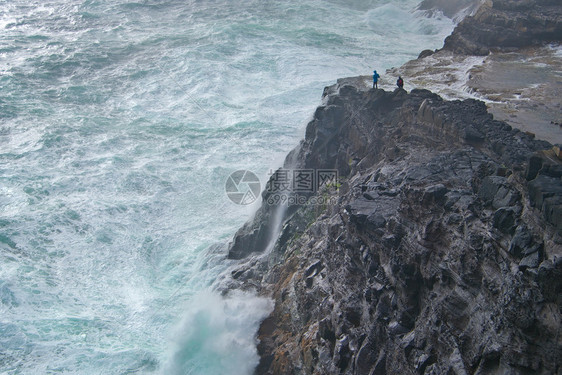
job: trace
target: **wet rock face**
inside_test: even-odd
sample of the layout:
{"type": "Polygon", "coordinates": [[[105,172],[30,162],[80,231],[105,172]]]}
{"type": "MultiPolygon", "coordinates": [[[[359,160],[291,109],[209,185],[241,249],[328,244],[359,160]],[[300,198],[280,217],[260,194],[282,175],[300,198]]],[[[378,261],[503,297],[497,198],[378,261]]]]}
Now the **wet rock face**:
{"type": "Polygon", "coordinates": [[[531,166],[533,162],[538,163],[535,167],[534,171],[529,167],[527,173],[529,196],[531,205],[539,210],[543,215],[545,220],[556,228],[559,234],[562,234],[562,165],[552,162],[553,158],[543,154],[542,157],[536,155],[530,159],[529,165],[531,166]]]}
{"type": "Polygon", "coordinates": [[[474,55],[487,55],[490,51],[495,49],[518,48],[559,41],[562,39],[562,7],[558,1],[544,0],[493,0],[485,2],[478,10],[474,16],[465,18],[456,28],[452,34],[445,39],[444,49],[452,51],[456,53],[474,55]]]}
{"type": "MultiPolygon", "coordinates": [[[[261,324],[258,348],[261,358],[256,374],[552,374],[561,371],[562,347],[559,340],[562,300],[562,232],[560,228],[560,163],[541,150],[552,147],[490,118],[483,104],[474,100],[447,102],[426,90],[385,92],[381,90],[362,91],[353,83],[326,88],[324,102],[307,128],[305,141],[289,156],[296,166],[315,168],[337,168],[343,177],[336,205],[304,205],[289,211],[269,257],[251,258],[252,251],[238,254],[250,260],[233,273],[233,286],[255,285],[260,292],[274,297],[275,311],[261,324]],[[467,128],[479,135],[467,135],[467,128]]],[[[246,228],[259,228],[266,216],[259,216],[246,228]]]]}

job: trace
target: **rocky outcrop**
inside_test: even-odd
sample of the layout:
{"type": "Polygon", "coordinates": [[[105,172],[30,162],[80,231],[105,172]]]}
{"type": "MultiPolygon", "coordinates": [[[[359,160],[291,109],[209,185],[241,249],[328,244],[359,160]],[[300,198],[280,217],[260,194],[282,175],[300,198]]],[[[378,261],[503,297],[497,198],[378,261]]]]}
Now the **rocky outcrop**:
{"type": "MultiPolygon", "coordinates": [[[[425,50],[420,53],[418,59],[410,61],[400,67],[387,70],[386,75],[403,76],[408,87],[428,87],[446,98],[479,98],[486,102],[490,112],[497,119],[505,121],[514,127],[534,134],[538,138],[554,143],[562,143],[562,132],[560,114],[562,109],[559,98],[562,88],[562,82],[557,75],[562,63],[559,47],[562,42],[562,1],[524,0],[486,0],[476,13],[463,19],[445,42],[441,50],[425,50]],[[474,55],[488,55],[483,57],[474,55]]],[[[421,3],[424,7],[430,9],[443,7],[441,0],[428,0],[421,3]]],[[[453,9],[469,2],[459,0],[451,3],[453,9]]]]}
{"type": "MultiPolygon", "coordinates": [[[[323,102],[308,125],[304,140],[288,155],[283,168],[287,170],[336,170],[340,181],[313,192],[284,191],[282,200],[269,190],[262,194],[263,203],[256,216],[239,230],[230,245],[228,257],[241,260],[231,273],[230,288],[252,289],[275,300],[275,309],[260,325],[258,349],[261,359],[255,374],[562,374],[562,162],[550,144],[492,118],[484,103],[476,100],[448,101],[426,90],[397,91],[369,90],[361,78],[347,78],[324,90],[323,102]]],[[[461,22],[436,55],[470,54],[483,55],[495,51],[561,40],[561,7],[556,0],[488,0],[475,14],[461,22]]],[[[480,1],[467,0],[447,1],[425,0],[421,9],[445,11],[456,14],[480,1]]],[[[433,55],[433,51],[425,51],[420,57],[433,55]]]]}
{"type": "Polygon", "coordinates": [[[525,47],[558,41],[562,40],[562,8],[558,0],[487,0],[478,10],[474,16],[466,17],[456,28],[452,34],[446,38],[443,49],[461,54],[478,55],[486,55],[493,50],[525,47]]]}
{"type": "Polygon", "coordinates": [[[350,78],[324,90],[324,101],[307,127],[305,140],[288,156],[285,168],[337,169],[340,179],[339,190],[325,190],[307,198],[308,203],[285,208],[265,203],[255,219],[237,234],[230,249],[231,256],[244,259],[232,273],[232,287],[255,289],[275,299],[275,311],[262,323],[259,333],[261,362],[255,373],[259,374],[561,374],[562,340],[560,333],[562,297],[562,181],[560,161],[553,157],[550,144],[537,140],[489,116],[483,103],[473,100],[447,102],[426,90],[388,92],[364,89],[362,84],[350,78]],[[278,226],[267,224],[271,217],[280,217],[278,226]],[[263,233],[274,233],[266,246],[263,233]]]}

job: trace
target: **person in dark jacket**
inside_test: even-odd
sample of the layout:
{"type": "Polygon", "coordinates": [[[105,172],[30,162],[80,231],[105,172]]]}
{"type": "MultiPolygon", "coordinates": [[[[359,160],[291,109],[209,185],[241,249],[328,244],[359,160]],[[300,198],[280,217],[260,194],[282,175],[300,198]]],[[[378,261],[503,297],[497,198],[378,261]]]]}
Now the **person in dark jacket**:
{"type": "Polygon", "coordinates": [[[404,84],[404,82],[401,76],[399,76],[397,81],[396,83],[399,88],[403,88],[404,84]]]}
{"type": "Polygon", "coordinates": [[[375,69],[373,72],[373,88],[377,88],[378,90],[378,80],[380,77],[380,76],[375,69]]]}

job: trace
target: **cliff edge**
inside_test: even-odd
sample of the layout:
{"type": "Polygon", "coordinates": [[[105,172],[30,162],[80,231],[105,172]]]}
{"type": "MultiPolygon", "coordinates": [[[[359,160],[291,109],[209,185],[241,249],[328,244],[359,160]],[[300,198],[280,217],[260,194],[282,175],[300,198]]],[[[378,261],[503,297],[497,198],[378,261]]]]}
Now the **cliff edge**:
{"type": "MultiPolygon", "coordinates": [[[[286,168],[336,168],[342,181],[337,192],[325,193],[337,196],[337,204],[295,206],[289,213],[272,248],[245,247],[246,253],[237,255],[248,260],[232,273],[234,287],[253,288],[275,299],[275,310],[262,324],[259,332],[261,361],[257,374],[436,374],[455,373],[494,374],[559,373],[562,354],[560,332],[562,293],[562,165],[547,142],[537,141],[504,123],[494,120],[481,102],[472,100],[448,102],[425,90],[386,92],[382,90],[363,91],[349,82],[327,88],[324,103],[307,127],[307,137],[288,159],[286,168]],[[267,250],[267,256],[250,256],[267,250]]],[[[259,236],[263,214],[238,233],[237,238],[259,236]]],[[[280,207],[264,204],[262,211],[274,212],[280,207]]]]}
{"type": "Polygon", "coordinates": [[[332,171],[338,179],[313,191],[284,190],[282,199],[273,199],[276,191],[263,191],[263,203],[253,219],[238,231],[229,247],[229,257],[241,260],[231,274],[230,288],[251,289],[275,299],[275,309],[263,322],[258,333],[260,362],[255,374],[562,374],[562,163],[560,149],[493,118],[483,102],[472,99],[448,101],[425,89],[385,91],[366,88],[363,78],[347,78],[324,90],[323,102],[307,126],[305,138],[286,158],[282,171],[332,171]]]}

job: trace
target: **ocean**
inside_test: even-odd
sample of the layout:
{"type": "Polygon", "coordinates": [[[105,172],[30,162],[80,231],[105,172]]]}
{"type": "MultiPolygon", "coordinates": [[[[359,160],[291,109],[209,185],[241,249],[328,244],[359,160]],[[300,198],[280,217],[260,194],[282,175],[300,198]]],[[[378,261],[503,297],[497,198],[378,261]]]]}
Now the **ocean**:
{"type": "Polygon", "coordinates": [[[416,10],[419,0],[301,0],[297,1],[157,0],[129,2],[122,0],[0,0],[0,374],[251,374],[258,361],[255,334],[260,322],[272,308],[271,301],[241,291],[224,298],[213,290],[220,276],[233,264],[214,245],[227,242],[260,204],[237,205],[225,193],[226,178],[236,170],[251,170],[263,182],[304,135],[304,129],[320,101],[323,88],[343,76],[370,75],[375,68],[382,76],[382,87],[393,88],[396,77],[387,77],[383,72],[416,57],[423,48],[439,48],[454,26],[451,20],[436,13],[430,17],[416,10]]]}

